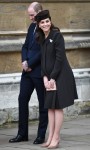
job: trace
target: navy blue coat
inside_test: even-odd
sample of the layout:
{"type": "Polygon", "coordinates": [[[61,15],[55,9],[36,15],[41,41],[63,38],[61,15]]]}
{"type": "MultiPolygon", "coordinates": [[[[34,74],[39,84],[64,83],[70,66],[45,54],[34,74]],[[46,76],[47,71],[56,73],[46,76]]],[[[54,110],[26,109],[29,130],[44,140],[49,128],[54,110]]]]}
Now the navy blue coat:
{"type": "MultiPolygon", "coordinates": [[[[31,75],[29,76],[41,78],[41,59],[40,46],[37,42],[35,38],[35,34],[34,30],[35,32],[36,23],[32,23],[29,28],[27,34],[25,42],[23,45],[22,50],[22,62],[26,60],[27,60],[28,64],[28,65],[32,70],[29,74],[31,75]]],[[[25,71],[22,72],[25,73],[25,71]]]]}

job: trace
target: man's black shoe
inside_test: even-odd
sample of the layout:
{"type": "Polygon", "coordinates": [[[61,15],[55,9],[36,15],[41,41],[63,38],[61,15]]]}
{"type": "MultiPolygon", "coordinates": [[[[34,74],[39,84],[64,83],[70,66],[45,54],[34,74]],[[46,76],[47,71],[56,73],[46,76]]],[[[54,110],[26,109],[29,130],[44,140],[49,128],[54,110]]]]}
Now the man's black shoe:
{"type": "Polygon", "coordinates": [[[33,144],[40,144],[44,143],[45,139],[46,138],[38,137],[34,140],[33,144]]]}
{"type": "Polygon", "coordinates": [[[13,143],[17,142],[28,141],[28,138],[26,137],[20,136],[22,135],[17,135],[16,137],[9,140],[9,143],[13,143]]]}

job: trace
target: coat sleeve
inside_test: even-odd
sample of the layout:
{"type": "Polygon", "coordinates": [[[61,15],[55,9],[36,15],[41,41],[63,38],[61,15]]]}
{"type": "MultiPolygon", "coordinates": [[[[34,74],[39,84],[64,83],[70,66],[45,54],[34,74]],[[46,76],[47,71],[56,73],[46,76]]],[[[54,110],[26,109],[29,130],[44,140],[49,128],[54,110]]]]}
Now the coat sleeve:
{"type": "Polygon", "coordinates": [[[36,67],[39,63],[40,65],[41,59],[41,54],[39,50],[34,56],[27,61],[29,67],[33,69],[35,68],[33,67],[36,67]]]}
{"type": "Polygon", "coordinates": [[[28,49],[30,42],[29,44],[30,40],[30,34],[32,31],[32,24],[31,24],[28,30],[26,37],[25,42],[22,47],[22,62],[26,60],[27,60],[28,66],[29,67],[33,69],[40,63],[41,59],[40,46],[39,44],[35,43],[35,44],[34,48],[36,45],[37,50],[38,49],[40,50],[36,52],[35,55],[34,54],[32,58],[31,56],[29,60],[27,57],[28,57],[28,49]]]}
{"type": "Polygon", "coordinates": [[[59,32],[55,35],[54,42],[54,49],[56,52],[56,58],[55,62],[54,67],[50,75],[50,79],[51,78],[56,80],[58,75],[60,72],[61,71],[64,58],[65,54],[65,48],[64,39],[61,33],[59,32]]]}
{"type": "Polygon", "coordinates": [[[27,54],[29,42],[29,33],[30,27],[29,27],[26,37],[25,41],[22,47],[22,50],[21,54],[22,58],[22,62],[26,60],[27,60],[27,54]]]}

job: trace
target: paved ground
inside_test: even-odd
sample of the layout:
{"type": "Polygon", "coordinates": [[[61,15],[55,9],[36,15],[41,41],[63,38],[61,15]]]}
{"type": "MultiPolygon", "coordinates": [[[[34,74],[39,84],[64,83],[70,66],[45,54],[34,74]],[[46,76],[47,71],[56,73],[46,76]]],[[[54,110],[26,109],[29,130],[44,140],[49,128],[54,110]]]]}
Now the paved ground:
{"type": "MultiPolygon", "coordinates": [[[[79,118],[66,121],[65,120],[61,131],[61,141],[59,146],[60,147],[56,149],[59,150],[90,150],[90,117],[79,117],[79,118]]],[[[37,127],[37,122],[33,122],[35,123],[30,123],[29,128],[29,141],[27,142],[13,143],[8,143],[8,140],[14,136],[17,132],[17,124],[12,126],[8,125],[9,126],[1,127],[0,130],[0,150],[32,150],[44,150],[47,148],[43,148],[39,145],[34,145],[32,144],[34,139],[35,139],[36,135],[37,127]]],[[[46,138],[47,138],[48,133],[48,129],[47,131],[46,138]]]]}

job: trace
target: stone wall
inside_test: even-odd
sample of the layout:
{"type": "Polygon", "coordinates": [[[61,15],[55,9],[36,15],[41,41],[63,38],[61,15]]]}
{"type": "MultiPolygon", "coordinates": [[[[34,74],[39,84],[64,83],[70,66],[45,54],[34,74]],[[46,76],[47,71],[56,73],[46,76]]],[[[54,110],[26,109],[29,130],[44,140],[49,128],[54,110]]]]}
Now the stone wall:
{"type": "MultiPolygon", "coordinates": [[[[90,0],[63,0],[65,1],[60,0],[54,1],[56,0],[39,0],[42,4],[44,8],[45,9],[49,9],[51,14],[52,20],[55,25],[59,27],[63,35],[64,35],[66,47],[66,52],[70,63],[72,68],[89,68],[90,66],[90,16],[89,18],[90,10],[90,0]]],[[[24,42],[28,27],[30,23],[30,21],[27,13],[27,9],[31,1],[27,0],[4,0],[0,0],[0,65],[0,73],[9,73],[20,72],[21,70],[21,50],[23,42],[24,42]]]]}

